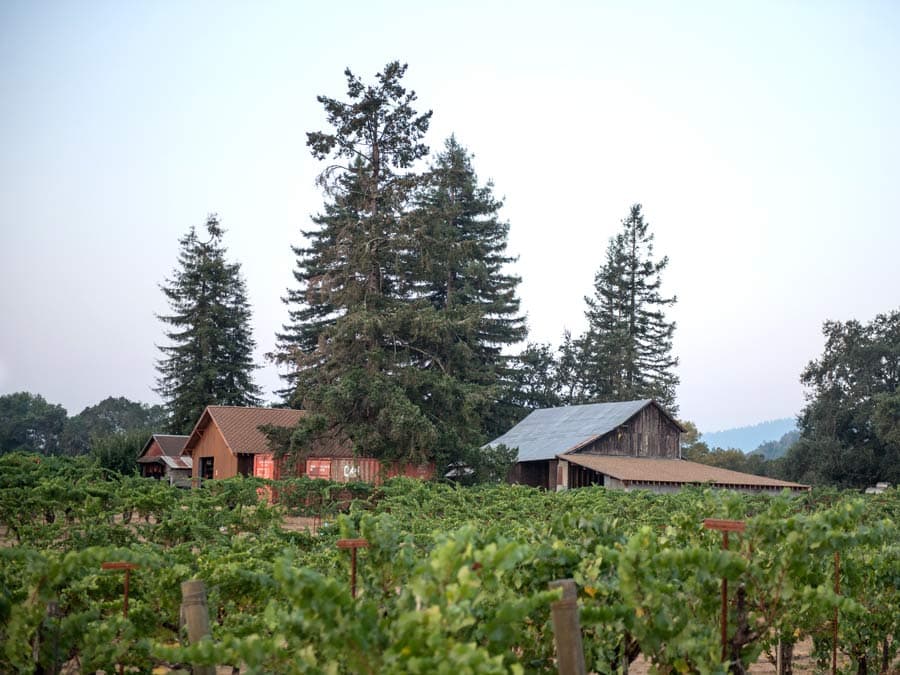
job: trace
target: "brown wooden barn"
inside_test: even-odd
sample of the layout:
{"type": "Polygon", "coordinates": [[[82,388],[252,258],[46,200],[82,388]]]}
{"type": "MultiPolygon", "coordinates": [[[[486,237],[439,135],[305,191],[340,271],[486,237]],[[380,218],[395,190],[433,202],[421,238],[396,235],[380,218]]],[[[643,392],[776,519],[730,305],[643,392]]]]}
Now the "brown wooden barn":
{"type": "Polygon", "coordinates": [[[137,459],[142,476],[160,479],[166,479],[170,484],[189,485],[192,472],[191,458],[181,455],[188,436],[180,435],[172,435],[154,434],[146,443],[137,459]]]}
{"type": "Polygon", "coordinates": [[[748,491],[807,490],[806,486],[685,461],[681,458],[680,435],[685,429],[665,409],[653,400],[602,403],[536,410],[505,434],[491,442],[490,446],[503,445],[518,449],[518,459],[509,476],[509,481],[552,490],[598,485],[616,489],[648,489],[658,492],[675,491],[688,484],[709,484],[716,487],[748,491]]]}
{"type": "Polygon", "coordinates": [[[300,410],[225,406],[208,406],[184,445],[184,453],[193,457],[193,476],[195,480],[220,479],[238,475],[255,476],[276,480],[291,475],[303,475],[340,482],[361,481],[377,483],[384,478],[400,475],[429,479],[434,473],[434,465],[416,465],[384,464],[373,458],[356,456],[349,442],[333,437],[318,442],[289,474],[286,464],[274,455],[267,438],[260,428],[267,426],[291,428],[298,424],[304,413],[300,410]]]}

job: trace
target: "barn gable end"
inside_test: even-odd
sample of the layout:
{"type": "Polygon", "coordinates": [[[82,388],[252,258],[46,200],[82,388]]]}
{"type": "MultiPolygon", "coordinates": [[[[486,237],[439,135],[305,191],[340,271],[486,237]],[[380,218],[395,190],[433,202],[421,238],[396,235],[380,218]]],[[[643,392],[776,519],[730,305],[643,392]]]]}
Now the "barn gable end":
{"type": "Polygon", "coordinates": [[[680,458],[680,434],[684,429],[655,402],[650,402],[622,424],[598,438],[593,438],[586,445],[568,451],[564,454],[581,453],[612,456],[653,457],[676,459],[680,458]]]}

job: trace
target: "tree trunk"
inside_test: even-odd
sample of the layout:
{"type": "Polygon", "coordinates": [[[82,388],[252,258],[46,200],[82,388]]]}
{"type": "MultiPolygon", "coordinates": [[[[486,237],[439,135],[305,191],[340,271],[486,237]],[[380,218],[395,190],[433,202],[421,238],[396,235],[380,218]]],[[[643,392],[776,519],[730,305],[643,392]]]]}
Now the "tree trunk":
{"type": "Polygon", "coordinates": [[[867,654],[862,654],[858,660],[857,675],[868,675],[867,654]]]}
{"type": "Polygon", "coordinates": [[[741,655],[743,648],[757,637],[750,631],[747,614],[745,585],[741,582],[738,586],[736,593],[736,610],[737,624],[736,629],[729,643],[729,651],[730,661],[729,672],[733,675],[746,675],[747,671],[742,664],[741,655]]]}
{"type": "Polygon", "coordinates": [[[791,642],[782,642],[779,644],[781,669],[777,675],[793,675],[793,660],[794,642],[790,641],[791,642]]]}

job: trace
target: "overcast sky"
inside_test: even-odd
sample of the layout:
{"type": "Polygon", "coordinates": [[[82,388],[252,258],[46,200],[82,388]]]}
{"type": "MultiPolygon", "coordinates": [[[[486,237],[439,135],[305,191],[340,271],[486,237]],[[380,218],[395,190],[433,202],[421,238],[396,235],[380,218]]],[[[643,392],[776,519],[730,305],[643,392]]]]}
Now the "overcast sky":
{"type": "MultiPolygon", "coordinates": [[[[0,394],[27,390],[64,405],[72,415],[110,395],[154,403],[155,363],[164,328],[154,315],[167,309],[158,286],[175,268],[179,237],[214,211],[222,218],[229,254],[242,264],[252,304],[259,363],[287,314],[280,298],[292,283],[293,245],[323,202],[313,183],[319,167],[305,148],[305,132],[325,128],[318,93],[345,99],[345,66],[369,80],[391,59],[409,62],[406,84],[419,94],[420,109],[435,111],[428,141],[435,150],[451,132],[475,154],[475,169],[503,197],[531,340],[558,343],[563,330],[583,331],[584,301],[608,243],[633,202],[642,202],[660,253],[670,257],[663,290],[675,295],[680,415],[708,431],[797,414],[804,401],[798,374],[822,350],[822,321],[864,319],[900,306],[900,188],[900,2],[467,3],[285,2],[5,2],[0,8],[0,394]]],[[[256,375],[270,399],[279,382],[275,368],[266,364],[256,375]]]]}

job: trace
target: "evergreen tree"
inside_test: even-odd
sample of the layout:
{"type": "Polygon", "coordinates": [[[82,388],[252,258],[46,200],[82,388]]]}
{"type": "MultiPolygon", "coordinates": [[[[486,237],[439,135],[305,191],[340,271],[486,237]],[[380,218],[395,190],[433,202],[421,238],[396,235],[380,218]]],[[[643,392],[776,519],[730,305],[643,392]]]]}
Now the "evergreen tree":
{"type": "Polygon", "coordinates": [[[525,332],[514,291],[518,278],[504,274],[507,225],[496,217],[501,203],[493,197],[490,185],[480,187],[466,151],[452,139],[427,173],[415,170],[428,151],[422,141],[432,113],[418,114],[412,107],[416,97],[400,84],[407,67],[391,62],[377,77],[376,85],[367,85],[346,70],[348,102],[319,96],[333,130],[307,134],[313,157],[332,160],[319,179],[327,200],[304,247],[296,247],[298,288],[287,295],[291,321],[280,335],[275,359],[288,365],[286,401],[309,411],[294,436],[293,447],[306,448],[320,435],[340,433],[350,440],[358,453],[388,459],[453,461],[461,450],[483,441],[482,421],[496,398],[496,385],[505,365],[501,349],[525,332]]]}
{"type": "Polygon", "coordinates": [[[584,403],[584,383],[578,341],[573,339],[570,332],[565,330],[561,346],[555,352],[550,344],[531,343],[515,358],[511,384],[504,392],[503,401],[506,406],[507,422],[495,435],[501,434],[534,410],[584,403]]]}
{"type": "Polygon", "coordinates": [[[581,361],[580,342],[572,338],[570,331],[564,330],[563,341],[558,350],[556,374],[557,386],[559,393],[559,405],[574,405],[586,402],[585,390],[587,385],[584,379],[585,374],[581,361]]]}
{"type": "Polygon", "coordinates": [[[309,133],[307,143],[315,159],[332,161],[317,179],[326,196],[325,211],[314,219],[315,229],[305,234],[309,245],[294,250],[298,255],[295,277],[301,286],[284,298],[291,308],[291,322],[280,335],[275,358],[288,366],[286,402],[310,411],[298,430],[294,444],[303,445],[320,434],[338,432],[349,438],[358,451],[381,457],[421,454],[434,443],[433,426],[408,397],[402,376],[415,355],[403,338],[413,318],[404,306],[408,281],[401,272],[401,228],[420,178],[411,167],[429,151],[422,141],[432,113],[418,114],[412,106],[417,97],[400,84],[407,67],[393,61],[377,77],[377,84],[367,85],[346,69],[348,102],[319,96],[332,131],[309,133]]]}
{"type": "MultiPolygon", "coordinates": [[[[492,182],[481,185],[472,166],[471,155],[452,137],[445,142],[444,151],[437,156],[418,195],[416,210],[413,215],[412,276],[416,283],[412,290],[414,296],[426,298],[431,306],[453,324],[475,327],[463,333],[457,329],[448,346],[456,349],[456,342],[464,340],[471,351],[464,368],[454,374],[465,382],[492,388],[494,400],[514,378],[510,358],[503,354],[504,348],[522,341],[528,333],[523,318],[519,313],[519,300],[516,293],[520,278],[506,272],[506,267],[515,260],[506,254],[509,225],[498,217],[502,201],[494,198],[492,182]]],[[[492,436],[505,430],[514,420],[507,419],[503,403],[498,401],[482,412],[485,433],[492,436]]]]}
{"type": "Polygon", "coordinates": [[[533,411],[539,409],[557,407],[563,404],[559,383],[559,362],[556,358],[551,345],[544,343],[529,343],[516,359],[512,385],[506,395],[505,399],[510,407],[508,414],[512,422],[498,432],[498,436],[533,411]]]}
{"type": "Polygon", "coordinates": [[[254,343],[250,326],[251,313],[239,264],[227,262],[222,242],[223,232],[215,215],[210,215],[205,225],[209,240],[202,240],[193,226],[180,241],[179,266],[161,288],[169,302],[171,313],[157,317],[173,328],[165,334],[172,344],[159,347],[164,356],[156,363],[159,374],[156,391],[163,397],[170,415],[169,428],[174,433],[189,433],[206,405],[258,405],[260,390],[252,381],[254,343]]]}
{"type": "Polygon", "coordinates": [[[501,348],[522,341],[526,334],[524,319],[519,313],[519,301],[516,293],[520,278],[505,272],[504,268],[516,259],[506,255],[509,225],[499,219],[498,212],[504,203],[493,196],[493,183],[480,186],[468,153],[451,135],[431,168],[424,189],[419,193],[417,215],[422,224],[416,232],[416,248],[420,262],[420,275],[424,282],[419,290],[437,308],[442,309],[454,306],[476,307],[480,318],[477,350],[484,363],[501,364],[501,348]]]}
{"type": "Polygon", "coordinates": [[[349,263],[346,247],[352,227],[363,220],[362,191],[359,187],[359,175],[366,169],[361,160],[357,158],[352,170],[339,176],[340,189],[328,190],[332,197],[324,204],[324,212],[311,217],[315,228],[301,232],[305,245],[291,247],[297,259],[293,275],[299,287],[290,289],[282,300],[288,307],[289,321],[276,336],[277,350],[268,357],[288,369],[282,375],[286,387],[276,392],[289,404],[300,404],[296,399],[300,371],[298,364],[315,351],[324,329],[334,324],[336,318],[341,315],[340,299],[331,300],[333,295],[337,295],[343,270],[349,263]]]}
{"type": "Polygon", "coordinates": [[[653,236],[643,218],[640,205],[635,203],[622,223],[622,231],[610,239],[604,264],[595,276],[594,297],[586,298],[588,329],[579,341],[585,402],[654,398],[675,414],[675,389],[679,381],[674,372],[679,360],[671,354],[675,324],[666,320],[664,309],[675,303],[676,297],[665,298],[660,294],[661,274],[669,262],[667,257],[654,261],[653,236]]]}
{"type": "Polygon", "coordinates": [[[417,96],[400,85],[407,66],[394,62],[387,65],[374,86],[367,86],[347,68],[346,73],[349,103],[323,96],[316,97],[325,109],[332,132],[308,132],[306,142],[316,160],[333,160],[317,179],[327,198],[323,213],[312,218],[315,228],[302,233],[307,245],[293,248],[298,260],[293,274],[299,285],[282,299],[289,306],[289,322],[277,336],[277,347],[271,358],[287,367],[286,388],[280,392],[288,404],[301,406],[304,395],[304,371],[318,366],[317,351],[326,329],[334,329],[338,318],[346,317],[350,308],[364,321],[370,312],[379,313],[402,294],[397,274],[399,225],[420,177],[409,168],[429,151],[422,141],[432,113],[418,114],[411,108],[417,96]]]}

